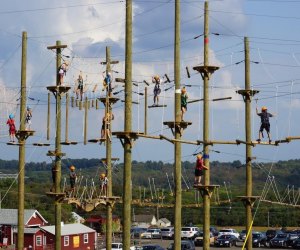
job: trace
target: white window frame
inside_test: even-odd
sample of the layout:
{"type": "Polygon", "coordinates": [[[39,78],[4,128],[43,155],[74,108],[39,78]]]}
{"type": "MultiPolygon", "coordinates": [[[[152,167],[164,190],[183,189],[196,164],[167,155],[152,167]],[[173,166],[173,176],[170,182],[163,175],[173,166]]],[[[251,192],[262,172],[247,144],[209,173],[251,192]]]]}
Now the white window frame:
{"type": "Polygon", "coordinates": [[[36,236],[36,246],[42,246],[42,236],[40,235],[38,236],[36,236]]]}
{"type": "Polygon", "coordinates": [[[88,235],[89,237],[88,233],[85,233],[83,236],[84,240],[84,244],[87,244],[88,242],[88,237],[89,239],[88,235]]]}
{"type": "Polygon", "coordinates": [[[70,242],[70,237],[68,236],[64,236],[64,246],[69,246],[70,242]]]}

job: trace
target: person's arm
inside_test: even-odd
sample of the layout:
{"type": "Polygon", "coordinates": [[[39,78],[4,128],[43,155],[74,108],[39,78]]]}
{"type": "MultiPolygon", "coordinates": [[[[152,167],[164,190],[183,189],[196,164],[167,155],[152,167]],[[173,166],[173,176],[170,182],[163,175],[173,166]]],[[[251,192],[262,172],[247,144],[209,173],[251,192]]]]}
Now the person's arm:
{"type": "Polygon", "coordinates": [[[259,113],[258,112],[258,108],[256,106],[256,112],[257,116],[259,113]]]}

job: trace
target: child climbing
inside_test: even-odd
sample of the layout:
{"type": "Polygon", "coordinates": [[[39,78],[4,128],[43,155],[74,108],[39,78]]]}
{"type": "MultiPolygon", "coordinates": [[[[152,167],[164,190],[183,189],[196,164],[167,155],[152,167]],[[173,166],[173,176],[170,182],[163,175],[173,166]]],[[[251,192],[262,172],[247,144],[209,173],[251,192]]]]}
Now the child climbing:
{"type": "Polygon", "coordinates": [[[25,124],[25,128],[26,130],[30,130],[31,129],[31,125],[32,113],[31,109],[28,105],[26,112],[25,124]]]}
{"type": "Polygon", "coordinates": [[[154,103],[153,106],[155,106],[159,105],[159,95],[161,92],[160,85],[161,81],[159,76],[158,75],[154,75],[156,76],[152,77],[152,83],[154,83],[155,84],[153,92],[154,94],[154,100],[153,98],[154,103]]]}
{"type": "Polygon", "coordinates": [[[106,175],[107,174],[102,173],[100,176],[99,181],[100,179],[100,195],[105,196],[107,196],[107,189],[108,179],[106,175]]]}
{"type": "Polygon", "coordinates": [[[15,122],[13,118],[15,117],[13,116],[15,115],[11,114],[10,113],[9,118],[7,121],[7,125],[9,126],[9,130],[10,142],[13,142],[14,144],[15,140],[15,135],[16,131],[15,122]]]}
{"type": "Polygon", "coordinates": [[[105,76],[103,82],[103,86],[102,91],[104,91],[106,89],[108,95],[110,98],[112,91],[112,76],[111,72],[108,72],[105,76]]]}
{"type": "Polygon", "coordinates": [[[101,137],[102,139],[106,139],[106,133],[111,141],[111,137],[110,124],[113,119],[114,121],[114,115],[109,113],[107,113],[106,116],[103,117],[102,122],[101,133],[101,137]]]}
{"type": "Polygon", "coordinates": [[[77,80],[77,84],[76,95],[76,99],[79,99],[79,95],[80,95],[80,99],[82,102],[83,92],[84,85],[83,80],[82,73],[81,70],[77,80]]]}
{"type": "Polygon", "coordinates": [[[267,112],[267,107],[263,106],[261,109],[261,113],[258,112],[258,108],[256,106],[256,113],[261,119],[261,125],[259,131],[259,139],[258,137],[257,142],[260,143],[261,142],[261,138],[264,138],[263,131],[265,129],[267,133],[269,141],[270,144],[272,142],[271,138],[270,129],[270,125],[269,118],[274,116],[275,115],[267,112]]]}
{"type": "Polygon", "coordinates": [[[187,102],[188,96],[186,90],[186,89],[184,86],[181,90],[181,120],[184,121],[183,118],[184,113],[187,111],[187,102]]]}
{"type": "Polygon", "coordinates": [[[66,61],[64,62],[63,62],[61,66],[60,66],[58,70],[59,84],[57,85],[61,85],[59,86],[63,85],[63,79],[66,74],[69,64],[69,63],[70,62],[66,61]]]}
{"type": "Polygon", "coordinates": [[[194,182],[194,186],[201,186],[201,179],[204,173],[203,171],[206,170],[208,170],[208,167],[205,166],[203,160],[202,154],[198,154],[197,157],[195,169],[195,175],[194,182]]]}
{"type": "Polygon", "coordinates": [[[75,170],[75,166],[71,165],[73,166],[70,166],[70,171],[69,175],[70,179],[70,190],[71,192],[75,190],[75,185],[77,177],[75,170]]]}

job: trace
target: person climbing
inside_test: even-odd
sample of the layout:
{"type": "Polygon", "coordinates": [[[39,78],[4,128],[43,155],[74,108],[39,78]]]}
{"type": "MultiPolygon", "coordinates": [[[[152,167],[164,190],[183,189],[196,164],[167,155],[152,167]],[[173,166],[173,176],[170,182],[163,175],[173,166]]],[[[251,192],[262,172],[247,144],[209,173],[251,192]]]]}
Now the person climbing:
{"type": "Polygon", "coordinates": [[[31,127],[32,111],[30,107],[28,105],[27,108],[26,112],[25,125],[25,130],[30,130],[31,128],[31,127]]]}
{"type": "Polygon", "coordinates": [[[63,79],[66,74],[66,73],[68,69],[69,63],[70,62],[66,61],[65,62],[64,61],[60,67],[59,67],[58,71],[59,81],[58,85],[60,86],[63,85],[63,79]]]}
{"type": "Polygon", "coordinates": [[[53,165],[52,166],[52,170],[51,168],[52,176],[52,187],[50,188],[50,192],[51,192],[55,191],[55,187],[56,177],[56,172],[57,172],[55,164],[53,165]]]}
{"type": "Polygon", "coordinates": [[[112,93],[112,76],[111,72],[107,72],[107,73],[104,78],[103,82],[103,86],[102,91],[104,91],[106,89],[108,96],[110,97],[112,93]]]}
{"type": "Polygon", "coordinates": [[[83,80],[82,73],[81,70],[77,80],[77,84],[76,95],[76,99],[79,99],[79,95],[80,95],[80,99],[82,102],[83,92],[84,85],[83,80]]]}
{"type": "Polygon", "coordinates": [[[201,186],[201,179],[204,173],[203,171],[206,170],[208,170],[208,167],[205,166],[203,160],[202,154],[198,154],[197,157],[195,169],[195,175],[194,182],[194,186],[201,186]]]}
{"type": "Polygon", "coordinates": [[[106,116],[104,116],[102,120],[101,135],[101,139],[106,139],[106,133],[111,141],[111,137],[110,126],[111,120],[114,120],[114,115],[109,113],[107,113],[106,116]]]}
{"type": "Polygon", "coordinates": [[[99,177],[100,183],[100,195],[105,196],[107,196],[107,189],[108,179],[105,173],[101,173],[103,174],[100,174],[100,179],[99,177]]]}
{"type": "Polygon", "coordinates": [[[188,97],[187,92],[185,87],[184,86],[181,90],[181,120],[184,121],[183,118],[184,113],[187,111],[187,101],[188,97]]]}
{"type": "Polygon", "coordinates": [[[265,129],[267,133],[269,141],[270,144],[272,142],[271,138],[270,129],[270,125],[269,118],[274,116],[275,115],[267,112],[267,107],[263,106],[261,109],[261,113],[258,112],[258,108],[256,106],[256,113],[261,119],[261,123],[259,131],[259,139],[258,137],[257,142],[260,143],[261,142],[261,138],[264,138],[263,131],[265,129]]]}
{"type": "Polygon", "coordinates": [[[159,76],[158,75],[154,75],[156,76],[152,77],[152,83],[154,83],[155,84],[153,92],[154,94],[154,100],[153,98],[154,103],[153,106],[158,106],[159,104],[159,95],[161,92],[160,85],[161,81],[159,76]]]}
{"type": "Polygon", "coordinates": [[[70,171],[69,175],[70,179],[70,190],[71,192],[75,190],[75,185],[77,177],[76,174],[75,170],[75,166],[71,165],[73,166],[70,166],[70,171]]]}
{"type": "Polygon", "coordinates": [[[16,131],[15,122],[13,118],[15,117],[13,116],[15,115],[11,114],[10,113],[9,118],[7,121],[7,125],[9,126],[9,130],[10,142],[14,142],[13,143],[15,142],[15,137],[16,131]]]}

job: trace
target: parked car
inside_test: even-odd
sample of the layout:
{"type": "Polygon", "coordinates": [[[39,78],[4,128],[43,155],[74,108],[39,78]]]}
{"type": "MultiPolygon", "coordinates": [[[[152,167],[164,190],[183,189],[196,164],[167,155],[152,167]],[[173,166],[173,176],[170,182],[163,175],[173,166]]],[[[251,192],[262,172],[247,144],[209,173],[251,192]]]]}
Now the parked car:
{"type": "Polygon", "coordinates": [[[295,249],[300,249],[300,237],[298,237],[293,243],[292,247],[295,249]]]}
{"type": "MultiPolygon", "coordinates": [[[[182,240],[181,243],[181,250],[195,250],[195,246],[193,241],[189,240],[182,240]]],[[[168,246],[167,250],[174,250],[174,243],[172,243],[168,246]]]]}
{"type": "Polygon", "coordinates": [[[164,240],[165,238],[168,239],[173,239],[174,235],[174,227],[167,227],[165,228],[161,228],[161,236],[164,240]]]}
{"type": "MultiPolygon", "coordinates": [[[[122,250],[123,244],[121,243],[112,243],[111,248],[113,250],[122,250]]],[[[131,250],[135,250],[135,246],[131,246],[130,249],[131,250]]],[[[104,249],[100,249],[102,250],[106,250],[106,248],[102,248],[104,249]]]]}
{"type": "MultiPolygon", "coordinates": [[[[194,240],[195,247],[196,246],[203,246],[203,233],[201,230],[199,233],[199,237],[198,235],[194,240]]],[[[210,245],[213,245],[215,240],[215,237],[211,231],[210,233],[210,237],[209,239],[210,245]]]]}
{"type": "Polygon", "coordinates": [[[219,236],[215,241],[215,246],[220,247],[227,247],[236,246],[236,242],[238,241],[238,238],[235,236],[231,234],[226,234],[219,236]]]}
{"type": "Polygon", "coordinates": [[[255,247],[267,246],[267,238],[265,234],[260,232],[252,232],[252,246],[255,247]]]}
{"type": "Polygon", "coordinates": [[[244,241],[246,238],[247,234],[247,230],[242,230],[239,235],[239,239],[244,241]]]}
{"type": "Polygon", "coordinates": [[[231,229],[230,228],[226,229],[222,229],[219,231],[219,235],[217,236],[226,235],[233,235],[237,238],[239,238],[239,234],[235,229],[231,229]]]}
{"type": "Polygon", "coordinates": [[[218,236],[219,232],[217,228],[212,226],[210,227],[210,231],[214,236],[218,236]]]}
{"type": "Polygon", "coordinates": [[[184,239],[193,239],[199,235],[199,231],[200,232],[198,227],[182,227],[181,232],[181,238],[184,239]]]}
{"type": "Polygon", "coordinates": [[[278,234],[273,238],[270,240],[269,245],[271,247],[287,247],[288,236],[290,235],[283,233],[279,233],[281,234],[278,234]]]}
{"type": "Polygon", "coordinates": [[[295,240],[299,238],[299,235],[298,234],[290,233],[289,232],[287,241],[286,243],[287,247],[292,247],[294,244],[295,240]]]}
{"type": "Polygon", "coordinates": [[[266,231],[267,243],[270,243],[268,242],[278,234],[282,234],[283,232],[281,230],[275,229],[270,229],[266,231]]]}
{"type": "Polygon", "coordinates": [[[135,238],[136,236],[136,238],[140,238],[141,234],[147,231],[147,228],[136,227],[132,227],[130,231],[131,231],[131,236],[135,238]]]}
{"type": "Polygon", "coordinates": [[[155,244],[149,244],[147,245],[143,245],[140,250],[165,250],[164,248],[159,245],[155,244]]]}
{"type": "Polygon", "coordinates": [[[147,231],[143,233],[142,233],[140,237],[146,239],[144,238],[149,239],[155,239],[153,238],[160,239],[161,237],[161,230],[157,228],[150,228],[152,229],[147,229],[147,231]]]}

